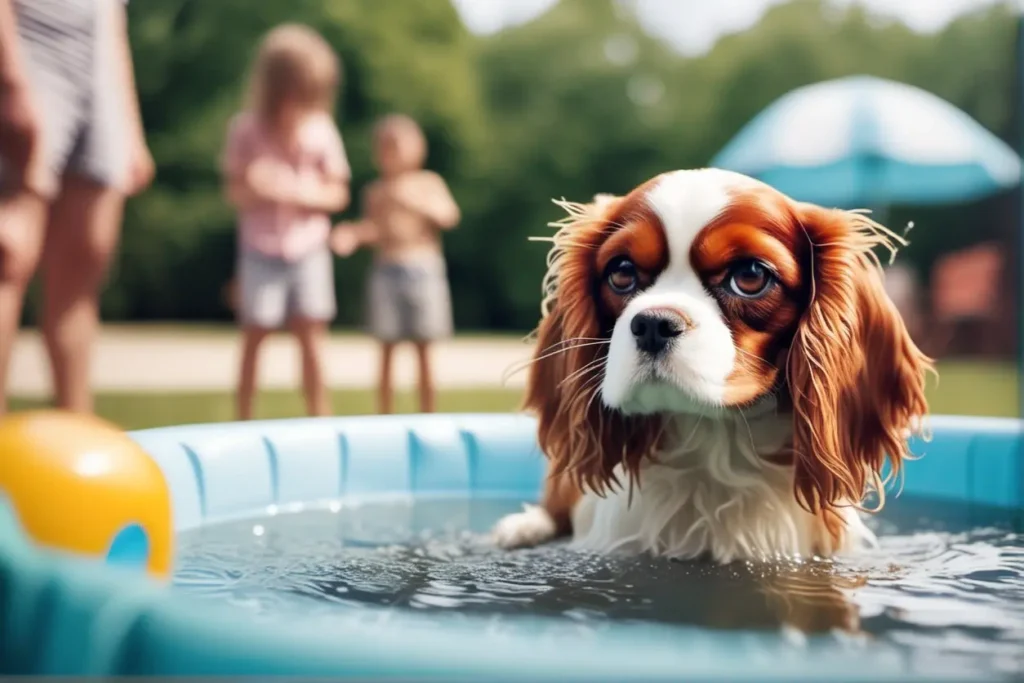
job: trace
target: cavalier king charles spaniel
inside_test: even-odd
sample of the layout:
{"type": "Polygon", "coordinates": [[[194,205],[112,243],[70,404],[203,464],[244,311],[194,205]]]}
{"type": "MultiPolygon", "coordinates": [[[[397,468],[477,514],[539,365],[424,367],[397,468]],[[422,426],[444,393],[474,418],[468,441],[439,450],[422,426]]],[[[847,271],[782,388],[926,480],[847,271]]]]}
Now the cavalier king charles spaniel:
{"type": "Polygon", "coordinates": [[[501,519],[493,531],[496,544],[508,548],[536,545],[569,534],[574,548],[588,551],[646,553],[675,558],[709,558],[718,562],[836,555],[875,543],[859,512],[882,508],[885,485],[910,455],[906,439],[926,415],[925,380],[933,365],[911,340],[900,316],[884,290],[876,247],[894,251],[905,240],[862,214],[799,203],[755,179],[716,169],[674,171],[658,176],[623,197],[600,195],[589,205],[560,202],[569,215],[555,226],[535,355],[531,365],[525,406],[539,416],[539,443],[550,464],[541,504],[501,519]]]}

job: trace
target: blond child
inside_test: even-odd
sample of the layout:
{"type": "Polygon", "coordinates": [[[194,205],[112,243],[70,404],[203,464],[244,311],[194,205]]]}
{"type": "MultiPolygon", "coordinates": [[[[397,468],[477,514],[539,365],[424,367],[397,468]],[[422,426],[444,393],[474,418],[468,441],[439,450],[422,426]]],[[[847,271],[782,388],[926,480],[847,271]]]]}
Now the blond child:
{"type": "Polygon", "coordinates": [[[227,198],[238,210],[237,314],[242,330],[242,353],[237,400],[238,418],[251,419],[260,344],[271,331],[287,326],[297,338],[301,356],[303,387],[308,412],[312,415],[329,415],[330,407],[322,369],[322,348],[329,323],[336,314],[332,258],[328,244],[331,214],[348,206],[350,171],[341,137],[331,117],[341,66],[331,47],[314,30],[298,25],[284,25],[272,30],[264,39],[253,67],[247,105],[230,123],[222,164],[227,198]]]}
{"type": "Polygon", "coordinates": [[[419,391],[421,412],[435,411],[435,394],[429,354],[431,343],[452,334],[450,293],[439,233],[456,227],[460,217],[459,209],[442,177],[423,168],[427,150],[425,138],[419,126],[408,116],[394,115],[383,118],[375,127],[373,143],[374,157],[380,176],[364,190],[363,219],[339,224],[331,235],[332,247],[339,256],[347,256],[363,245],[371,245],[375,250],[374,263],[369,277],[367,305],[370,331],[382,344],[378,411],[389,414],[393,409],[392,370],[393,350],[400,341],[411,341],[416,348],[419,370],[419,391]]]}

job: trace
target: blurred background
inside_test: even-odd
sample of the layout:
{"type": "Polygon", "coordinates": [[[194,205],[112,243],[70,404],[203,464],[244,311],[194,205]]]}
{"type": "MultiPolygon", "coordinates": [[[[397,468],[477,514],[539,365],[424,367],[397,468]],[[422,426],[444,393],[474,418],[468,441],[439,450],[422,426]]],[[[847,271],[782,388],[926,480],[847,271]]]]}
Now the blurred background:
{"type": "MultiPolygon", "coordinates": [[[[953,104],[1016,150],[1021,132],[1017,7],[990,0],[312,0],[161,0],[129,4],[129,21],[144,120],[158,168],[155,186],[128,205],[121,253],[102,303],[107,327],[97,349],[94,372],[99,412],[129,428],[231,418],[238,343],[225,293],[236,259],[234,216],[221,197],[218,161],[228,118],[239,108],[247,65],[262,34],[281,21],[299,21],[313,26],[329,40],[344,61],[344,82],[337,110],[353,171],[355,192],[373,176],[368,135],[374,118],[397,110],[422,123],[430,142],[429,166],[446,177],[465,215],[460,228],[445,238],[458,336],[435,349],[441,411],[516,409],[525,373],[501,377],[530,353],[522,338],[537,324],[547,245],[526,238],[551,233],[545,224],[560,217],[550,198],[588,199],[597,192],[623,193],[665,169],[705,166],[756,115],[795,87],[862,73],[918,86],[953,104]]],[[[1019,186],[974,199],[941,205],[895,203],[885,208],[886,222],[899,232],[912,220],[911,246],[901,252],[887,283],[924,350],[940,358],[941,383],[930,394],[936,413],[1019,415],[1017,364],[1021,234],[1019,186]]],[[[372,412],[377,351],[360,331],[367,253],[336,263],[339,314],[327,361],[336,413],[372,412]]],[[[301,415],[297,360],[290,340],[282,336],[264,350],[259,416],[301,415]]],[[[49,393],[49,376],[29,305],[11,369],[14,408],[40,405],[49,393]]],[[[397,369],[400,388],[415,380],[410,359],[401,358],[397,369]]],[[[413,405],[404,393],[398,407],[413,405]]]]}

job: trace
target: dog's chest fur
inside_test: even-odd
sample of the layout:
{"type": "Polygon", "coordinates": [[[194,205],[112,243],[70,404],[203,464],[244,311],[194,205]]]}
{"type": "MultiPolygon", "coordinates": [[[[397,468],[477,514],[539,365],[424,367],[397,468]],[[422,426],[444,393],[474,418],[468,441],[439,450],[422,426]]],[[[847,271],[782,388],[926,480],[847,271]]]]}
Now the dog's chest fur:
{"type": "Polygon", "coordinates": [[[642,466],[636,485],[609,492],[604,498],[588,492],[577,504],[573,513],[574,547],[587,551],[645,553],[682,559],[709,556],[717,562],[831,554],[874,542],[874,537],[851,506],[840,510],[847,530],[837,542],[827,532],[821,519],[801,509],[793,494],[793,467],[771,458],[787,450],[791,441],[791,418],[772,414],[752,417],[731,413],[716,417],[678,416],[667,426],[665,445],[655,460],[642,466]]]}

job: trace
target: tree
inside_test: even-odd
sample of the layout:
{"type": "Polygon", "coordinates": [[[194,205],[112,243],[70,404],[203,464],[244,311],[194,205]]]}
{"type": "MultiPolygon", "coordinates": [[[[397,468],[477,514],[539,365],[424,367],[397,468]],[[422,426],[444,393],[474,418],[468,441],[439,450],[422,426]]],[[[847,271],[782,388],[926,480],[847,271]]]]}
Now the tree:
{"type": "MultiPolygon", "coordinates": [[[[159,171],[154,188],[128,206],[122,254],[114,283],[104,299],[104,314],[114,319],[223,319],[229,316],[220,293],[233,271],[234,236],[233,215],[220,196],[218,161],[228,119],[241,105],[247,67],[263,34],[285,21],[306,23],[321,32],[341,56],[345,82],[336,108],[358,188],[373,175],[369,154],[369,130],[375,117],[394,111],[409,112],[422,123],[431,145],[430,165],[444,174],[457,177],[472,160],[484,132],[479,87],[470,54],[472,40],[447,0],[364,0],[326,3],[313,0],[251,2],[247,0],[163,0],[157,3],[130,3],[129,16],[144,121],[159,171]]],[[[360,288],[365,257],[338,268],[340,319],[350,324],[360,318],[362,298],[351,295],[360,288]]]]}
{"type": "MultiPolygon", "coordinates": [[[[919,36],[898,23],[879,21],[854,4],[843,10],[824,0],[794,0],[771,8],[753,29],[721,39],[707,55],[687,59],[644,32],[624,3],[613,0],[564,0],[533,22],[485,38],[469,36],[448,0],[261,0],[164,0],[128,5],[144,116],[159,170],[154,189],[129,204],[121,263],[104,301],[104,315],[114,319],[228,319],[219,291],[234,268],[233,216],[220,197],[217,161],[228,118],[239,107],[246,69],[261,35],[281,21],[302,21],[321,31],[343,58],[346,81],[337,111],[354,170],[356,192],[373,174],[369,156],[369,129],[377,115],[398,109],[423,122],[431,145],[430,165],[446,176],[464,212],[463,227],[445,237],[457,324],[461,329],[531,329],[537,321],[546,246],[528,241],[528,236],[552,234],[546,223],[561,217],[551,198],[587,200],[598,192],[623,193],[661,171],[704,165],[758,111],[794,87],[862,72],[908,82],[945,97],[1008,141],[1013,135],[1016,115],[1013,52],[1017,23],[1009,6],[997,5],[958,19],[938,34],[919,36]]],[[[917,227],[904,257],[924,272],[942,252],[1016,230],[1017,204],[1010,193],[986,201],[938,209],[895,207],[889,221],[898,228],[911,219],[917,227]]],[[[339,325],[360,321],[366,254],[338,266],[339,325]]]]}

